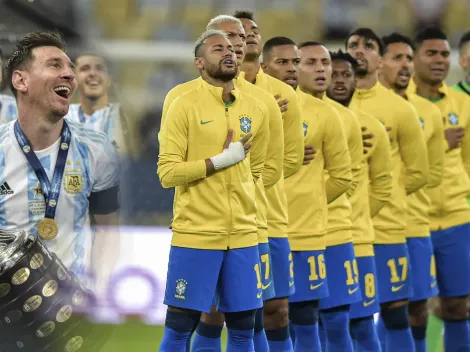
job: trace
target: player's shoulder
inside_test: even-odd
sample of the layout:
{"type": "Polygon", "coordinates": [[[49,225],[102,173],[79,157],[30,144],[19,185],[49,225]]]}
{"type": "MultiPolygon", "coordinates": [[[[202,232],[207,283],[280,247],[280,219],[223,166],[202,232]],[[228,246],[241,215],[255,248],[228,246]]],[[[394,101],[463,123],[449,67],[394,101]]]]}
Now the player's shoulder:
{"type": "Polygon", "coordinates": [[[411,104],[415,107],[419,115],[425,115],[422,117],[427,118],[431,118],[432,115],[436,115],[440,116],[440,109],[434,104],[428,100],[422,97],[415,93],[408,95],[408,99],[411,104]]]}
{"type": "Polygon", "coordinates": [[[3,103],[1,104],[15,105],[16,107],[16,101],[15,97],[7,94],[0,94],[0,101],[3,103]]]}
{"type": "Polygon", "coordinates": [[[297,95],[295,90],[289,85],[271,76],[266,74],[266,79],[269,85],[272,86],[273,90],[280,93],[283,98],[290,100],[289,99],[289,98],[293,99],[297,98],[297,95]]]}
{"type": "Polygon", "coordinates": [[[73,139],[85,146],[89,149],[93,150],[97,152],[103,149],[109,141],[107,135],[103,132],[97,131],[93,129],[87,127],[79,122],[67,120],[67,124],[70,130],[72,138],[73,139]]]}
{"type": "Polygon", "coordinates": [[[202,82],[202,78],[200,77],[184,83],[182,83],[172,88],[167,94],[165,98],[165,100],[174,100],[174,99],[191,91],[198,87],[202,82]]]}
{"type": "Polygon", "coordinates": [[[324,102],[326,102],[331,105],[330,106],[334,108],[336,112],[340,114],[342,118],[346,120],[351,123],[357,122],[357,117],[353,110],[349,109],[351,108],[346,107],[330,98],[325,98],[324,102]]]}
{"type": "Polygon", "coordinates": [[[12,133],[10,133],[13,127],[11,126],[16,122],[14,121],[10,121],[10,122],[0,125],[0,145],[4,146],[5,144],[10,143],[12,133]]]}

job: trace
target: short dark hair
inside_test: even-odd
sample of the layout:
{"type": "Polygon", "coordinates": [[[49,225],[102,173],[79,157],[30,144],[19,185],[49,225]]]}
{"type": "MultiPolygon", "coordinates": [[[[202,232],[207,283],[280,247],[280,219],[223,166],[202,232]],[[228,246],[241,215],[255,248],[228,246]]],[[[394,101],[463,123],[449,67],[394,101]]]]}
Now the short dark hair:
{"type": "Polygon", "coordinates": [[[255,22],[254,15],[254,13],[248,10],[238,10],[234,13],[233,17],[240,19],[247,19],[252,21],[255,22]]]}
{"type": "Polygon", "coordinates": [[[384,45],[384,54],[387,50],[387,47],[392,44],[398,43],[402,43],[407,45],[411,47],[412,50],[416,49],[415,48],[411,38],[408,37],[396,32],[394,32],[390,34],[382,37],[382,41],[384,45]]]}
{"type": "Polygon", "coordinates": [[[310,46],[323,46],[323,44],[319,42],[313,41],[305,41],[307,42],[302,42],[298,47],[299,49],[310,46]]]}
{"type": "Polygon", "coordinates": [[[286,37],[278,36],[280,37],[274,37],[270,39],[264,44],[263,49],[263,56],[265,56],[269,54],[274,47],[285,45],[294,45],[295,47],[296,43],[291,39],[286,37]]]}
{"type": "Polygon", "coordinates": [[[446,40],[448,39],[446,35],[440,28],[436,27],[428,27],[420,31],[415,35],[414,42],[415,46],[418,47],[426,40],[436,40],[434,39],[442,40],[446,40]]]}
{"type": "Polygon", "coordinates": [[[384,45],[381,39],[372,29],[365,27],[361,27],[356,29],[350,33],[349,34],[346,39],[345,44],[346,50],[348,46],[348,42],[351,37],[355,35],[362,37],[368,40],[372,40],[376,42],[379,48],[379,54],[382,56],[384,52],[384,45]]]}
{"type": "Polygon", "coordinates": [[[352,57],[349,53],[345,52],[344,53],[341,49],[336,52],[330,52],[331,61],[345,61],[350,63],[352,67],[354,72],[356,72],[356,70],[359,65],[356,59],[352,57]]]}
{"type": "Polygon", "coordinates": [[[66,45],[59,32],[35,31],[27,34],[21,39],[17,43],[14,50],[7,63],[6,70],[6,77],[9,81],[10,87],[16,98],[17,92],[12,82],[12,76],[14,71],[24,69],[33,58],[33,51],[35,48],[47,46],[54,46],[65,52],[66,45]]]}
{"type": "Polygon", "coordinates": [[[465,32],[460,39],[458,46],[459,50],[462,50],[469,42],[470,44],[470,30],[466,32],[465,32]]]}

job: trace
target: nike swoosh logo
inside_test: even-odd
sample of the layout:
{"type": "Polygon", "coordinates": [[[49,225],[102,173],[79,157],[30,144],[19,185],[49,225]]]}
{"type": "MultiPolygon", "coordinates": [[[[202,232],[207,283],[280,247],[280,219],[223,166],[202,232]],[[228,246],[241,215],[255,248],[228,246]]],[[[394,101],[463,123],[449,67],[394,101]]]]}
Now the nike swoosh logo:
{"type": "Polygon", "coordinates": [[[437,285],[437,281],[433,281],[435,282],[432,282],[431,287],[432,288],[433,288],[437,285]]]}
{"type": "Polygon", "coordinates": [[[396,292],[400,290],[404,287],[404,283],[403,285],[397,286],[392,286],[392,292],[396,292]]]}
{"type": "Polygon", "coordinates": [[[365,307],[367,307],[371,305],[375,302],[375,299],[372,300],[367,302],[364,302],[363,305],[365,307]]]}
{"type": "Polygon", "coordinates": [[[215,120],[203,121],[202,120],[200,121],[201,125],[204,125],[214,121],[215,120]]]}
{"type": "Polygon", "coordinates": [[[292,281],[290,282],[289,283],[289,287],[292,287],[294,284],[294,282],[292,281]]]}
{"type": "Polygon", "coordinates": [[[348,289],[348,291],[349,295],[350,295],[356,292],[359,288],[360,287],[357,287],[353,289],[348,289]]]}
{"type": "Polygon", "coordinates": [[[262,293],[258,293],[257,295],[257,299],[261,299],[262,295],[262,293]]]}
{"type": "Polygon", "coordinates": [[[317,289],[318,288],[323,285],[324,282],[321,283],[317,285],[310,285],[310,289],[313,290],[317,289]]]}
{"type": "Polygon", "coordinates": [[[265,290],[272,284],[272,281],[270,282],[266,285],[262,285],[262,289],[265,290]]]}

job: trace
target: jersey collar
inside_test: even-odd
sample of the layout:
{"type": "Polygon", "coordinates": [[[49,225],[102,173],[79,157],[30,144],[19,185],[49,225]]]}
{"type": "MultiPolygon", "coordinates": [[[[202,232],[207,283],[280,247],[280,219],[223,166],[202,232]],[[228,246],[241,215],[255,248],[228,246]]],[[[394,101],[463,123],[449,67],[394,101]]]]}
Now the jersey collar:
{"type": "Polygon", "coordinates": [[[382,86],[380,82],[378,80],[373,87],[369,89],[356,89],[354,94],[353,98],[362,99],[367,99],[376,96],[378,91],[382,86]]]}
{"type": "MultiPolygon", "coordinates": [[[[202,85],[203,89],[209,92],[216,100],[225,105],[224,101],[222,99],[223,88],[221,87],[216,87],[208,83],[204,80],[202,80],[202,85]]],[[[235,97],[235,101],[232,103],[236,103],[240,96],[240,92],[236,85],[237,84],[234,84],[234,88],[231,92],[234,97],[235,97]]]]}
{"type": "MultiPolygon", "coordinates": [[[[413,76],[412,79],[411,79],[407,89],[407,94],[417,94],[417,85],[413,76]]],[[[445,96],[447,96],[449,92],[449,88],[447,84],[444,81],[437,91],[445,96]]]]}

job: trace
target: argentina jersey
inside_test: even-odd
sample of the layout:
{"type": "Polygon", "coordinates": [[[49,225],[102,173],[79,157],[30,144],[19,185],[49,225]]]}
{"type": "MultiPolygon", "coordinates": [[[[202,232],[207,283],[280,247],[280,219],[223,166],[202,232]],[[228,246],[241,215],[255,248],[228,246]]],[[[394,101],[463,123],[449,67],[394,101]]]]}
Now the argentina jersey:
{"type": "Polygon", "coordinates": [[[2,94],[0,94],[0,124],[4,124],[8,123],[17,119],[17,110],[16,101],[14,97],[8,95],[2,94]]]}
{"type": "MultiPolygon", "coordinates": [[[[120,174],[119,161],[116,151],[103,133],[93,131],[77,123],[68,122],[71,138],[60,189],[60,193],[57,203],[55,217],[58,227],[58,235],[53,239],[43,241],[50,251],[55,253],[72,272],[90,288],[91,283],[85,279],[90,270],[91,250],[93,239],[93,232],[90,228],[90,195],[118,187],[120,174]]],[[[14,128],[15,122],[0,126],[0,228],[11,230],[25,230],[37,235],[37,226],[44,217],[46,208],[44,197],[38,177],[26,158],[15,137],[14,128]]],[[[51,182],[61,141],[60,137],[52,146],[35,153],[51,182]]]]}
{"type": "Polygon", "coordinates": [[[83,111],[80,104],[70,104],[68,114],[64,117],[69,121],[74,121],[83,124],[88,128],[97,131],[104,132],[112,143],[120,152],[125,150],[123,126],[123,123],[119,104],[113,103],[114,104],[109,104],[105,107],[96,111],[90,116],[86,115],[83,111]]]}

